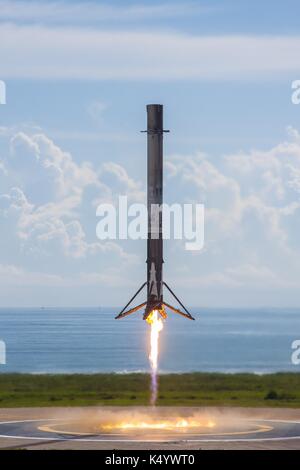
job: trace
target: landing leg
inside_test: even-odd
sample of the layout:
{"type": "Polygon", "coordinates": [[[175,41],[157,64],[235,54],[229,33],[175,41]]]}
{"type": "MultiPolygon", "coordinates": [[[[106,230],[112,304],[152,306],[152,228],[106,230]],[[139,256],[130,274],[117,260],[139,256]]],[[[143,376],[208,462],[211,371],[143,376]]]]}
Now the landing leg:
{"type": "MultiPolygon", "coordinates": [[[[140,293],[147,283],[146,281],[138,290],[126,305],[121,311],[115,318],[116,319],[118,319],[130,314],[130,313],[134,313],[131,311],[134,309],[132,309],[127,312],[124,311],[127,309],[127,308],[137,296],[140,293]]],[[[143,305],[142,303],[140,307],[139,305],[137,309],[136,306],[134,311],[135,311],[139,308],[140,308],[146,304],[144,303],[143,305]]]]}
{"type": "Polygon", "coordinates": [[[146,302],[143,303],[137,306],[132,308],[132,309],[126,311],[118,314],[115,318],[116,319],[120,319],[133,313],[140,309],[146,305],[146,302]]]}
{"type": "Polygon", "coordinates": [[[181,306],[186,313],[182,312],[178,309],[176,309],[168,304],[164,303],[167,307],[172,309],[173,311],[182,315],[192,320],[195,320],[182,303],[179,299],[167,284],[168,283],[164,282],[163,283],[176,300],[181,306]]]}

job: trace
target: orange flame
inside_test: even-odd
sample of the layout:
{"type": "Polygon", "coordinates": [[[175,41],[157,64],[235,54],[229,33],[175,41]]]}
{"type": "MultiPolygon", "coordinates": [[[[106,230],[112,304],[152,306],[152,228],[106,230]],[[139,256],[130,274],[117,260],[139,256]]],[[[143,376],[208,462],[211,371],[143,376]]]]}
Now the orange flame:
{"type": "Polygon", "coordinates": [[[215,428],[215,422],[211,420],[205,420],[205,421],[187,417],[188,418],[171,418],[164,420],[159,420],[159,421],[151,419],[145,420],[139,420],[125,421],[113,424],[104,424],[101,429],[110,430],[114,429],[125,430],[145,429],[154,430],[167,430],[180,429],[184,430],[192,428],[215,428]]]}

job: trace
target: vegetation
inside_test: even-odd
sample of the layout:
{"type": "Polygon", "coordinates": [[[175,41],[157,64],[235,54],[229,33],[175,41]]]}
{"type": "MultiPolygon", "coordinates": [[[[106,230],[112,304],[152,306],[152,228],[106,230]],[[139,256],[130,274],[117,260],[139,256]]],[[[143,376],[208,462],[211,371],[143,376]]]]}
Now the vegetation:
{"type": "MultiPolygon", "coordinates": [[[[0,377],[0,407],[55,406],[121,405],[147,405],[149,401],[149,390],[150,380],[148,374],[93,374],[89,375],[77,374],[43,375],[21,374],[10,374],[2,373],[0,377]]],[[[159,390],[158,405],[187,406],[267,406],[300,407],[300,373],[280,373],[260,376],[252,374],[185,373],[161,375],[159,381],[159,390]]]]}

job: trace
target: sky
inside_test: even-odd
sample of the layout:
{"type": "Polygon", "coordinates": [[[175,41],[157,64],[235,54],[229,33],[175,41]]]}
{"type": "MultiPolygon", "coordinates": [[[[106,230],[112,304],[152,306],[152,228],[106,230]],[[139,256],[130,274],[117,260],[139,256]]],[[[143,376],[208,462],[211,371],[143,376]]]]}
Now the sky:
{"type": "Polygon", "coordinates": [[[189,307],[299,307],[300,269],[300,107],[291,102],[292,82],[300,78],[300,43],[299,22],[300,6],[298,1],[154,1],[32,1],[0,0],[0,79],[6,83],[6,104],[0,107],[0,306],[123,306],[146,277],[146,244],[144,240],[99,241],[96,236],[96,206],[102,202],[116,203],[119,195],[127,195],[131,202],[144,202],[146,195],[146,135],[139,132],[146,127],[146,103],[163,103],[165,127],[171,131],[164,137],[165,157],[164,195],[166,203],[203,203],[205,207],[205,242],[202,251],[187,252],[184,241],[172,240],[165,242],[164,278],[189,307]]]}

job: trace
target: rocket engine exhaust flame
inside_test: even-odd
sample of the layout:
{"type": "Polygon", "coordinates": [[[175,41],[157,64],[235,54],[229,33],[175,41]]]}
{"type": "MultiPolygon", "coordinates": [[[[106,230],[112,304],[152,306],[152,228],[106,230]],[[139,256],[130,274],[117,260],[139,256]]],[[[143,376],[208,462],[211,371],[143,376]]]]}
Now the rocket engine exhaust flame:
{"type": "Polygon", "coordinates": [[[215,427],[215,422],[209,419],[207,420],[191,418],[171,418],[159,420],[151,419],[151,418],[139,420],[138,419],[130,421],[123,421],[112,424],[106,424],[102,425],[102,429],[107,431],[114,430],[148,430],[180,430],[184,431],[188,430],[192,428],[206,428],[211,429],[215,427]]]}
{"type": "MultiPolygon", "coordinates": [[[[146,320],[151,326],[150,337],[150,351],[149,358],[151,369],[151,398],[150,402],[152,406],[155,406],[157,398],[158,386],[157,373],[158,365],[159,343],[159,334],[163,327],[163,321],[159,316],[160,312],[157,310],[153,310],[149,315],[146,320]]],[[[165,313],[160,314],[164,317],[165,313]]]]}
{"type": "Polygon", "coordinates": [[[157,371],[158,363],[158,357],[159,349],[158,345],[159,341],[159,334],[160,332],[163,328],[163,324],[162,320],[158,317],[158,310],[153,310],[147,319],[147,322],[151,325],[150,344],[150,351],[149,358],[152,370],[157,371]]]}

